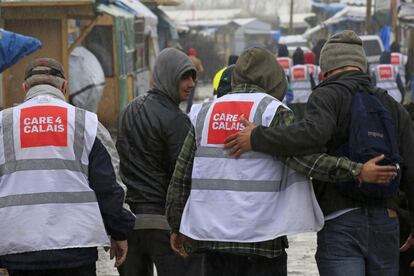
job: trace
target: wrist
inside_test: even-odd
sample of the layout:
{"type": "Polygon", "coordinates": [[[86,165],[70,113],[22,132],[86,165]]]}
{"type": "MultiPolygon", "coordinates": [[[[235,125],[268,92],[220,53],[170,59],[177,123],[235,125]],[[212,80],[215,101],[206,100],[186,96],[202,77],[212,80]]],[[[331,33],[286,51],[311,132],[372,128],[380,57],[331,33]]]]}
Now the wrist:
{"type": "Polygon", "coordinates": [[[362,172],[363,168],[363,164],[361,163],[357,163],[354,168],[351,169],[351,172],[355,179],[360,184],[364,183],[363,182],[362,172]]]}

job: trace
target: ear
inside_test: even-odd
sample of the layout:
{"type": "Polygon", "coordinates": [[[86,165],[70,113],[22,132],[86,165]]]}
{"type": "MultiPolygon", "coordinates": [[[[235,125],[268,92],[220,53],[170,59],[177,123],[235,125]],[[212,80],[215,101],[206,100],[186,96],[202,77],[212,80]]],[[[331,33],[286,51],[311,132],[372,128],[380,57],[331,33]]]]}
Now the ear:
{"type": "Polygon", "coordinates": [[[29,92],[28,91],[28,87],[25,81],[24,83],[23,81],[22,85],[22,89],[24,92],[25,93],[29,92]]]}
{"type": "Polygon", "coordinates": [[[61,90],[64,95],[66,95],[68,91],[68,82],[69,81],[65,80],[64,81],[62,84],[61,90]]]}

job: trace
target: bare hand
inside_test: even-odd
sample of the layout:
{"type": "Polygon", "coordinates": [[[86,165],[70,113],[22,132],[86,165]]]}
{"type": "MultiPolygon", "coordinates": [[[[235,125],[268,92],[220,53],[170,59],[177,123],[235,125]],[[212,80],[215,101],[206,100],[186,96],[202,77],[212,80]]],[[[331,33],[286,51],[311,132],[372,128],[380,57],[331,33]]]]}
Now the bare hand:
{"type": "Polygon", "coordinates": [[[243,130],[237,133],[231,135],[225,139],[224,143],[224,148],[230,150],[229,154],[237,158],[239,158],[242,154],[246,152],[251,151],[252,147],[251,146],[251,134],[252,130],[256,127],[253,123],[249,122],[242,114],[240,121],[245,127],[243,130]]]}
{"type": "Polygon", "coordinates": [[[384,154],[371,159],[364,164],[363,168],[358,176],[358,180],[362,183],[381,184],[387,184],[397,176],[397,171],[395,165],[378,165],[376,164],[385,158],[384,154]]]}
{"type": "Polygon", "coordinates": [[[111,240],[110,257],[111,261],[114,257],[116,257],[115,262],[115,267],[119,267],[126,259],[128,249],[128,245],[127,240],[120,241],[116,241],[112,239],[111,240]]]}
{"type": "MultiPolygon", "coordinates": [[[[411,248],[414,247],[414,237],[412,236],[410,236],[405,243],[400,249],[401,252],[405,252],[411,248]]],[[[414,268],[414,260],[412,263],[411,261],[410,267],[414,268]]]]}
{"type": "Polygon", "coordinates": [[[170,239],[170,245],[173,251],[177,254],[182,257],[187,257],[189,256],[187,252],[185,251],[184,246],[184,245],[187,241],[187,237],[184,235],[180,233],[172,233],[170,239]]]}

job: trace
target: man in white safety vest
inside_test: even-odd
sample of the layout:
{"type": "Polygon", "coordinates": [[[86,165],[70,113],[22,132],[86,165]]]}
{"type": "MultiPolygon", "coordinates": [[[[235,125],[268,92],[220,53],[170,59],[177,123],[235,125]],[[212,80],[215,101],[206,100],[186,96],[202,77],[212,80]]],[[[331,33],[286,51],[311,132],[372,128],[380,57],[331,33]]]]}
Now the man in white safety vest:
{"type": "Polygon", "coordinates": [[[244,129],[243,117],[260,125],[273,127],[293,123],[293,114],[280,100],[284,97],[286,82],[283,70],[275,61],[271,53],[261,48],[251,48],[244,51],[237,62],[232,77],[232,92],[211,102],[205,103],[193,120],[194,127],[189,132],[179,155],[169,188],[166,207],[167,217],[172,230],[171,245],[174,251],[183,256],[196,252],[206,252],[205,276],[226,275],[274,275],[287,275],[286,235],[298,233],[318,231],[323,225],[323,216],[315,198],[312,187],[307,176],[334,182],[339,179],[364,179],[371,176],[370,181],[375,182],[375,173],[382,168],[371,161],[364,165],[351,162],[347,159],[334,157],[322,154],[288,158],[277,158],[256,152],[252,152],[235,159],[228,155],[223,146],[225,139],[230,135],[244,129]]]}
{"type": "Polygon", "coordinates": [[[290,69],[290,88],[292,92],[293,98],[288,104],[289,108],[294,112],[296,119],[300,119],[303,118],[306,109],[306,105],[310,96],[315,85],[314,77],[311,73],[310,67],[304,63],[304,53],[299,46],[295,51],[293,57],[293,61],[294,65],[290,69]]]}
{"type": "Polygon", "coordinates": [[[400,72],[401,79],[404,86],[406,85],[406,69],[408,57],[407,56],[402,54],[401,52],[401,48],[398,42],[396,41],[395,41],[391,44],[390,48],[391,54],[391,59],[390,63],[398,68],[399,74],[400,72]]]}
{"type": "Polygon", "coordinates": [[[391,97],[398,102],[402,104],[404,100],[405,92],[402,79],[397,67],[391,64],[391,53],[386,51],[381,54],[380,60],[380,64],[371,67],[371,73],[372,77],[373,85],[386,90],[391,97]]]}
{"type": "Polygon", "coordinates": [[[33,60],[27,67],[23,87],[27,95],[23,103],[0,112],[0,223],[0,260],[11,276],[20,275],[96,275],[97,246],[111,246],[111,258],[116,257],[115,266],[120,266],[125,259],[127,251],[127,236],[132,232],[135,219],[133,214],[123,207],[124,199],[124,191],[118,174],[119,160],[114,145],[108,132],[99,122],[95,114],[72,106],[65,101],[67,83],[62,65],[55,60],[47,58],[33,60]]]}

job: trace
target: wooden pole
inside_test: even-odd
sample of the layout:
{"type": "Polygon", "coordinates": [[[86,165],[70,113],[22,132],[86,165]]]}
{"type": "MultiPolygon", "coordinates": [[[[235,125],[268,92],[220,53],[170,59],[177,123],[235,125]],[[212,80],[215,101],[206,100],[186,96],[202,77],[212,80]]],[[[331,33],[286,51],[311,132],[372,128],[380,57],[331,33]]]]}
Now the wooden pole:
{"type": "Polygon", "coordinates": [[[365,30],[366,34],[370,34],[371,28],[371,23],[372,13],[371,15],[372,7],[372,0],[367,0],[366,9],[366,26],[365,30]]]}
{"type": "Polygon", "coordinates": [[[294,12],[293,14],[294,6],[294,0],[290,0],[290,14],[289,29],[289,34],[293,34],[293,16],[294,12]]]}
{"type": "Polygon", "coordinates": [[[397,4],[397,0],[391,0],[391,5],[392,23],[392,29],[396,38],[393,39],[399,43],[401,38],[400,37],[400,32],[398,24],[398,17],[397,4]]]}

